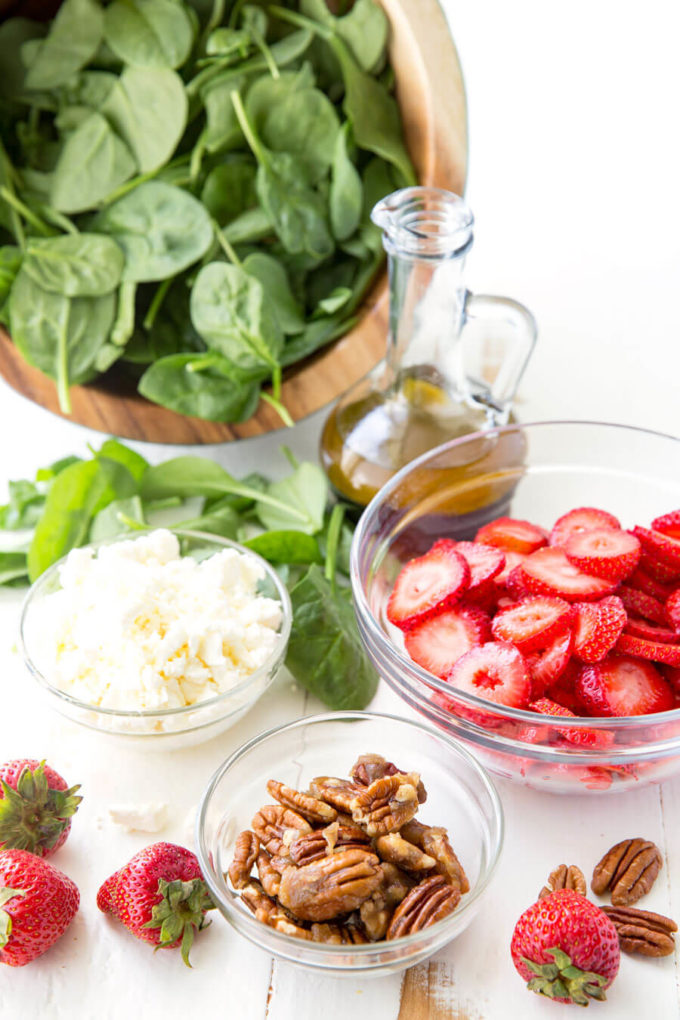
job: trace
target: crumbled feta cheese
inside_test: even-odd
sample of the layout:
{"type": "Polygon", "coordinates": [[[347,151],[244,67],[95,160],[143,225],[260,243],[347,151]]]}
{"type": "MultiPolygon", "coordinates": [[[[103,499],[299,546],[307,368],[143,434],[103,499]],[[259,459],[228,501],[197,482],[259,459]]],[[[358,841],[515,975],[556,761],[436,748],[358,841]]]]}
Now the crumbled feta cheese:
{"type": "Polygon", "coordinates": [[[164,802],[149,802],[136,805],[132,804],[112,806],[108,808],[108,815],[112,822],[120,826],[127,832],[137,831],[151,833],[156,833],[167,827],[168,805],[164,802]]]}
{"type": "Polygon", "coordinates": [[[124,710],[160,710],[192,705],[237,687],[266,662],[276,645],[283,612],[280,602],[257,594],[257,583],[264,575],[264,567],[252,556],[227,547],[200,562],[180,555],[178,539],[170,531],[161,529],[144,536],[101,547],[96,555],[92,549],[73,549],[60,570],[61,589],[44,599],[42,644],[49,677],[58,688],[91,705],[124,710]]]}

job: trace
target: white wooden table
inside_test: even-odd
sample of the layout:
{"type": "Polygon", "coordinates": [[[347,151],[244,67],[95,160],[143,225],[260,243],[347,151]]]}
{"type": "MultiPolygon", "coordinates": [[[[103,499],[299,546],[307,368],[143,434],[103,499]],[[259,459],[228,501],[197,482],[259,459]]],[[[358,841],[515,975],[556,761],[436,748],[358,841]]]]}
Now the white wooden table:
{"type": "MultiPolygon", "coordinates": [[[[519,412],[524,420],[573,417],[617,421],[678,433],[680,361],[680,202],[677,118],[680,72],[676,54],[680,9],[669,0],[639,4],[574,0],[566,9],[534,0],[444,0],[466,73],[471,127],[468,199],[477,216],[476,246],[468,264],[471,288],[509,294],[528,304],[540,323],[540,343],[522,388],[519,412]]],[[[147,842],[160,838],[186,843],[192,838],[187,820],[212,772],[236,745],[261,730],[320,708],[283,678],[234,731],[193,750],[167,755],[115,754],[102,740],[49,712],[13,651],[20,595],[0,590],[1,759],[26,755],[51,759],[71,782],[82,781],[84,800],[67,845],[53,860],[79,884],[83,905],[70,931],[47,956],[22,970],[1,969],[0,1006],[1,1020],[107,1020],[127,1015],[167,1020],[189,1015],[257,1020],[452,1020],[510,1020],[565,1016],[567,1009],[526,993],[511,963],[508,946],[515,919],[532,900],[552,867],[561,862],[580,864],[587,873],[605,848],[623,837],[640,835],[655,841],[664,853],[664,868],[644,907],[680,918],[680,780],[613,798],[553,797],[498,783],[508,822],[505,849],[492,896],[471,927],[439,956],[405,975],[360,983],[320,978],[275,963],[238,936],[219,917],[195,944],[190,972],[175,954],[153,953],[96,911],[95,894],[101,880],[147,842]],[[122,833],[106,820],[106,808],[115,802],[168,800],[171,820],[159,837],[122,833]]],[[[0,386],[0,494],[7,478],[30,476],[37,466],[102,438],[57,420],[0,386]]],[[[606,1005],[591,1008],[617,1020],[679,1016],[677,959],[625,958],[606,1005]]],[[[204,449],[238,474],[259,461],[269,468],[281,435],[234,446],[204,449]]],[[[284,437],[299,456],[314,456],[322,416],[315,417],[284,437]]],[[[373,708],[406,713],[390,692],[381,688],[373,708]]],[[[158,447],[143,450],[154,461],[171,455],[173,451],[158,447]]]]}

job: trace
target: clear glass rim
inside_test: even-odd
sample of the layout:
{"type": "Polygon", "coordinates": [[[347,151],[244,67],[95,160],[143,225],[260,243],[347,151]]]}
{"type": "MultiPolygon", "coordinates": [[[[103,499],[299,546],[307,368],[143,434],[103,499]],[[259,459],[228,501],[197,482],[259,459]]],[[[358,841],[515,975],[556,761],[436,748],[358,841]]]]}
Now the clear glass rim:
{"type": "MultiPolygon", "coordinates": [[[[494,437],[513,432],[550,427],[590,427],[628,432],[667,440],[680,445],[680,437],[658,431],[623,424],[572,419],[568,420],[543,420],[526,423],[517,423],[474,432],[447,442],[428,451],[399,470],[374,496],[359,519],[353,538],[350,553],[350,576],[355,608],[367,636],[381,655],[387,658],[402,676],[405,672],[426,687],[452,697],[452,687],[425,670],[412,660],[391,641],[371,611],[361,580],[361,548],[367,538],[376,531],[375,520],[380,508],[411,473],[463,444],[487,437],[494,437]]],[[[680,708],[664,712],[639,716],[601,717],[574,716],[568,720],[569,728],[588,730],[635,729],[648,725],[656,725],[680,720],[680,708]]],[[[536,724],[537,716],[535,712],[503,706],[468,693],[454,689],[454,697],[466,706],[525,724],[536,724]]],[[[554,723],[548,715],[539,717],[542,727],[564,728],[565,723],[557,718],[554,723]]],[[[577,749],[569,753],[572,760],[577,753],[584,758],[592,759],[596,749],[577,749]]],[[[515,741],[517,748],[527,747],[540,749],[541,745],[527,744],[515,741]]],[[[606,755],[610,759],[619,753],[612,749],[606,755]]],[[[500,739],[493,742],[495,749],[502,743],[500,739]]]]}
{"type": "MultiPolygon", "coordinates": [[[[242,745],[220,765],[211,778],[202,795],[195,827],[197,854],[202,873],[212,896],[225,910],[229,916],[238,919],[237,929],[243,927],[257,944],[265,943],[271,952],[295,962],[317,962],[320,967],[324,959],[357,954],[361,958],[399,948],[421,945],[424,935],[422,931],[389,943],[385,941],[349,946],[307,942],[269,928],[225,899],[213,879],[214,871],[204,837],[208,810],[216,787],[232,767],[254,748],[283,733],[301,729],[306,726],[347,721],[385,721],[405,725],[434,738],[460,757],[481,782],[492,807],[488,826],[490,841],[488,866],[473,890],[453,913],[427,930],[439,936],[463,917],[488,887],[497,869],[504,841],[505,821],[501,800],[487,770],[458,740],[419,721],[389,714],[358,711],[338,711],[308,716],[263,732],[242,745]]],[[[339,968],[349,970],[367,967],[366,963],[355,966],[344,963],[339,968]]],[[[387,960],[375,961],[376,968],[387,965],[387,960]]]]}
{"type": "MultiPolygon", "coordinates": [[[[171,708],[130,710],[108,708],[81,701],[52,684],[36,665],[27,647],[26,636],[27,619],[35,600],[42,595],[67,558],[67,554],[47,569],[31,586],[22,603],[19,625],[19,649],[28,670],[41,686],[62,701],[77,709],[119,719],[156,719],[186,715],[198,712],[229,700],[270,675],[283,655],[289,639],[292,622],[292,606],[287,589],[272,566],[260,555],[232,540],[206,532],[179,529],[170,527],[165,528],[149,527],[84,545],[77,548],[94,550],[123,541],[128,541],[157,530],[168,530],[179,537],[194,539],[222,548],[231,548],[252,558],[264,566],[267,578],[273,583],[282,606],[282,621],[276,646],[265,662],[236,687],[213,697],[188,705],[171,708]]],[[[153,733],[148,736],[169,736],[176,735],[172,730],[167,733],[153,733]]]]}

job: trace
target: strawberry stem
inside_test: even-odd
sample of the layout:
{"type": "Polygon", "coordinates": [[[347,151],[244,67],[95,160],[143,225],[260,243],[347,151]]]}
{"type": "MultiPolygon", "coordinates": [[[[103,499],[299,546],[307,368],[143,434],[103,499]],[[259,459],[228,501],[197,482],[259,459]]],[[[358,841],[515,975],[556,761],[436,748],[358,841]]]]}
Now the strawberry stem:
{"type": "Polygon", "coordinates": [[[545,953],[551,955],[555,962],[551,964],[538,964],[524,957],[521,959],[535,976],[528,982],[527,987],[538,994],[544,995],[550,998],[563,998],[582,1006],[587,1006],[590,999],[606,1000],[604,988],[608,980],[603,976],[593,972],[586,972],[573,965],[570,957],[559,947],[545,949],[545,953]]]}

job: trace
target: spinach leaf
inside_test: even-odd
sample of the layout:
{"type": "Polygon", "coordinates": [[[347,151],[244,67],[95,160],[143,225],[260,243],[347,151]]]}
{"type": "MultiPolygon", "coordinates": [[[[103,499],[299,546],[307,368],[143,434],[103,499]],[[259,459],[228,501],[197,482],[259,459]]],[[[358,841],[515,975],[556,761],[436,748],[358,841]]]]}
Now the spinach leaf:
{"type": "Polygon", "coordinates": [[[298,530],[270,530],[243,541],[242,544],[249,548],[273,564],[302,564],[321,563],[322,560],[317,540],[312,536],[298,530]]]}
{"type": "Polygon", "coordinates": [[[36,473],[36,481],[40,482],[51,481],[64,470],[76,463],[80,463],[83,459],[73,455],[69,455],[59,459],[46,467],[38,469],[36,473]]]}
{"type": "Polygon", "coordinates": [[[228,223],[233,220],[244,210],[249,209],[256,205],[255,182],[256,167],[253,163],[239,158],[238,161],[226,162],[215,167],[207,174],[201,193],[201,201],[215,220],[221,225],[228,223]]]}
{"type": "Polygon", "coordinates": [[[270,530],[287,530],[293,527],[312,535],[320,531],[324,522],[324,513],[328,496],[328,483],[325,475],[319,466],[310,462],[301,462],[291,474],[282,480],[270,483],[267,490],[267,495],[275,497],[280,506],[272,506],[261,501],[256,504],[256,513],[263,526],[270,530]]]}
{"type": "Polygon", "coordinates": [[[9,493],[9,502],[0,509],[0,525],[3,529],[14,530],[33,528],[41,515],[45,501],[45,487],[27,480],[9,481],[8,487],[9,493]]]}
{"type": "Polygon", "coordinates": [[[28,571],[26,554],[20,553],[0,553],[0,585],[7,585],[20,580],[28,580],[28,571]]]}
{"type": "Polygon", "coordinates": [[[17,246],[0,246],[0,315],[3,306],[9,294],[12,285],[18,273],[22,263],[22,255],[21,251],[17,246]]]}
{"type": "Polygon", "coordinates": [[[35,56],[31,62],[25,80],[25,87],[30,90],[50,89],[64,84],[92,58],[99,47],[103,31],[103,15],[101,5],[95,0],[65,0],[52,23],[46,39],[38,44],[35,56]]]}
{"type": "Polygon", "coordinates": [[[384,62],[389,28],[388,20],[381,6],[373,0],[356,0],[348,14],[342,17],[336,17],[329,11],[326,0],[301,0],[300,9],[302,13],[331,28],[349,47],[355,59],[364,71],[374,72],[380,68],[384,62]]]}
{"type": "Polygon", "coordinates": [[[196,198],[180,188],[159,181],[148,181],[139,185],[100,212],[92,223],[93,229],[111,236],[126,253],[123,280],[135,282],[161,280],[180,272],[201,258],[209,248],[213,238],[213,228],[206,210],[196,198]]]}
{"type": "Polygon", "coordinates": [[[124,256],[119,246],[109,238],[98,234],[78,233],[49,238],[29,238],[25,254],[24,269],[33,281],[47,291],[72,297],[95,297],[109,293],[119,285],[124,262],[124,256]]]}
{"type": "Polygon", "coordinates": [[[212,534],[217,534],[233,540],[237,539],[240,525],[240,516],[233,507],[225,505],[211,511],[205,512],[194,518],[181,521],[174,526],[185,530],[202,531],[212,534]]]}
{"type": "Polygon", "coordinates": [[[97,458],[115,462],[123,466],[137,483],[140,483],[149,465],[148,461],[140,454],[125,445],[116,439],[109,439],[104,442],[96,454],[97,458]]]}
{"type": "Polygon", "coordinates": [[[178,68],[185,62],[192,48],[194,36],[194,25],[183,4],[168,0],[115,0],[104,12],[104,39],[111,49],[124,63],[137,67],[160,68],[178,68]]]}
{"type": "Polygon", "coordinates": [[[158,169],[168,161],[174,152],[185,129],[187,120],[188,102],[181,78],[173,70],[147,68],[127,67],[123,72],[102,106],[102,111],[134,156],[139,170],[144,173],[158,169]]]}
{"type": "Polygon", "coordinates": [[[247,80],[244,75],[235,74],[219,80],[204,89],[201,94],[206,115],[206,128],[201,137],[201,143],[210,154],[243,146],[243,134],[231,100],[231,91],[243,88],[247,80]]]}
{"type": "Polygon", "coordinates": [[[274,227],[269,213],[259,206],[250,209],[238,216],[223,228],[223,234],[231,244],[241,244],[252,243],[272,235],[274,227]]]}
{"type": "Polygon", "coordinates": [[[334,315],[326,316],[309,322],[303,331],[287,340],[281,355],[281,363],[283,367],[290,365],[314,352],[350,330],[356,322],[357,318],[349,318],[341,312],[334,315]]]}
{"type": "Polygon", "coordinates": [[[29,40],[41,39],[46,34],[46,26],[23,17],[13,17],[0,24],[0,64],[2,71],[0,78],[0,98],[6,99],[17,98],[23,95],[25,91],[25,80],[27,69],[22,57],[22,44],[29,40]]]}
{"type": "Polygon", "coordinates": [[[84,70],[74,78],[68,81],[61,89],[62,103],[77,106],[84,106],[96,110],[101,110],[118,80],[118,76],[108,71],[94,70],[84,70]]]}
{"type": "Polygon", "coordinates": [[[216,351],[205,353],[182,353],[166,356],[156,361],[147,368],[138,383],[138,391],[148,399],[179,413],[213,421],[240,422],[252,416],[259,400],[260,382],[265,374],[259,369],[243,369],[216,351]]]}
{"type": "Polygon", "coordinates": [[[51,182],[50,201],[57,210],[68,213],[80,212],[95,207],[117,188],[132,176],[136,168],[136,163],[129,149],[113,130],[106,119],[100,113],[92,111],[66,139],[56,164],[51,182]]]}
{"type": "Polygon", "coordinates": [[[282,263],[272,256],[259,252],[254,252],[243,261],[244,271],[259,281],[281,329],[286,334],[294,334],[304,329],[305,323],[302,307],[293,295],[285,268],[282,263]]]}
{"type": "Polygon", "coordinates": [[[130,497],[114,500],[96,514],[89,528],[88,541],[94,542],[128,532],[136,530],[133,525],[137,524],[141,526],[145,525],[144,511],[141,499],[137,494],[130,497]]]}
{"type": "Polygon", "coordinates": [[[310,178],[315,182],[325,175],[332,161],[340,126],[334,106],[324,93],[313,87],[289,92],[269,108],[260,130],[262,141],[271,151],[291,153],[297,156],[299,162],[311,170],[310,178]]]}
{"type": "Polygon", "coordinates": [[[370,702],[377,688],[377,678],[362,644],[357,628],[349,589],[335,590],[319,565],[313,564],[301,579],[290,590],[293,613],[293,621],[285,664],[298,682],[334,710],[347,709],[362,709],[370,702]]]}
{"type": "Polygon", "coordinates": [[[334,237],[340,241],[347,240],[358,227],[362,211],[363,189],[361,178],[358,171],[349,156],[348,145],[349,124],[345,123],[336,140],[331,171],[331,184],[329,197],[330,221],[334,237]]]}
{"type": "Polygon", "coordinates": [[[278,356],[282,346],[281,331],[268,306],[262,285],[240,267],[216,261],[204,267],[198,274],[191,293],[190,308],[193,325],[209,347],[220,352],[243,370],[275,370],[278,366],[278,356]]]}

